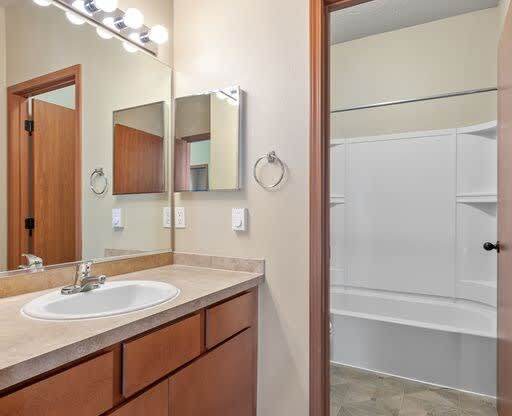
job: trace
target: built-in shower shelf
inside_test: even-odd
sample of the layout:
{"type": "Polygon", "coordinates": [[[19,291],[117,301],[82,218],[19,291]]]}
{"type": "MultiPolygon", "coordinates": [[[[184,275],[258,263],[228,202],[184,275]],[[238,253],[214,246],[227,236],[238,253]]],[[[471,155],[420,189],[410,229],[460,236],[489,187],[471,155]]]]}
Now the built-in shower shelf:
{"type": "Polygon", "coordinates": [[[490,122],[477,125],[456,129],[458,134],[469,134],[484,137],[491,139],[497,139],[497,121],[490,122]]]}
{"type": "Polygon", "coordinates": [[[345,143],[345,139],[339,138],[334,138],[330,140],[330,147],[334,147],[338,146],[346,144],[345,143]]]}
{"type": "Polygon", "coordinates": [[[345,204],[345,198],[344,196],[336,195],[332,195],[330,198],[330,205],[334,206],[335,205],[345,204]]]}
{"type": "Polygon", "coordinates": [[[497,194],[463,194],[461,195],[457,195],[457,203],[474,204],[492,204],[497,203],[497,194]]]}

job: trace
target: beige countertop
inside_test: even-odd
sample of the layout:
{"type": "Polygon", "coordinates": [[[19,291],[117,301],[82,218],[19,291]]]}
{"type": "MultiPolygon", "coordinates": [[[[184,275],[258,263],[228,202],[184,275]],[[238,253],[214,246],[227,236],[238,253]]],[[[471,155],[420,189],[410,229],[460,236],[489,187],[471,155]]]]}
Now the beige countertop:
{"type": "Polygon", "coordinates": [[[31,319],[20,314],[21,308],[29,301],[55,289],[48,290],[0,299],[0,391],[115,344],[121,341],[169,322],[244,291],[259,285],[264,279],[263,274],[179,265],[171,265],[112,277],[108,280],[150,280],[171,283],[182,291],[176,299],[148,309],[117,316],[94,319],[73,321],[43,321],[31,319]]]}

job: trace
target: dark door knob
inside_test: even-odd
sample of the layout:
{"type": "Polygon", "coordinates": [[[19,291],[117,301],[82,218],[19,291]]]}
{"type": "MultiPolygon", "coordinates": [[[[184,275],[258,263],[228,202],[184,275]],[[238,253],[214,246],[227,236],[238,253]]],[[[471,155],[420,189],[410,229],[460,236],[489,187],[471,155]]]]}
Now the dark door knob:
{"type": "Polygon", "coordinates": [[[500,245],[498,241],[496,244],[494,244],[490,242],[487,242],[483,244],[483,248],[487,251],[490,251],[495,250],[498,252],[500,252],[500,245]]]}

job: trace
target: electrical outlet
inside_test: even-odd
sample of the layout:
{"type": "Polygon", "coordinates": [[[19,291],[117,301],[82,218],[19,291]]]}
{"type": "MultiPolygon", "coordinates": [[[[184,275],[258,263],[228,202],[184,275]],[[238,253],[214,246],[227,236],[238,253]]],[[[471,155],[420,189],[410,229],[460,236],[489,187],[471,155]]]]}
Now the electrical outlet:
{"type": "Polygon", "coordinates": [[[166,228],[171,228],[172,226],[172,219],[171,208],[169,207],[164,207],[163,210],[163,227],[166,228]]]}
{"type": "Polygon", "coordinates": [[[232,230],[237,231],[246,231],[247,227],[247,209],[245,208],[233,208],[232,211],[232,230]]]}
{"type": "Polygon", "coordinates": [[[183,207],[175,207],[175,227],[178,228],[186,228],[186,223],[185,208],[183,207]]]}

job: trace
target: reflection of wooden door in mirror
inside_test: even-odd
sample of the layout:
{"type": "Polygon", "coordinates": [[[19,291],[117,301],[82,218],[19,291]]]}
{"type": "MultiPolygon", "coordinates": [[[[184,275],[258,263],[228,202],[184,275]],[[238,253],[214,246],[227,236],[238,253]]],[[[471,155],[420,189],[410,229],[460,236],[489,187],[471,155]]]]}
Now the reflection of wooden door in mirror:
{"type": "Polygon", "coordinates": [[[75,222],[81,220],[75,216],[75,180],[74,176],[75,156],[75,126],[76,110],[71,109],[39,100],[33,100],[33,111],[34,128],[33,137],[33,209],[36,226],[33,232],[32,252],[38,256],[44,259],[45,264],[55,264],[79,260],[76,256],[76,249],[75,222]]]}
{"type": "Polygon", "coordinates": [[[156,135],[140,130],[120,124],[115,124],[114,133],[114,195],[127,194],[158,193],[165,192],[164,161],[164,138],[156,135]]]}
{"type": "Polygon", "coordinates": [[[21,264],[26,264],[21,253],[31,253],[42,257],[45,265],[80,260],[82,256],[81,223],[81,71],[80,64],[70,67],[10,86],[8,90],[8,143],[7,150],[8,172],[8,204],[8,269],[15,269],[21,264]],[[32,99],[32,117],[34,121],[33,132],[28,132],[26,122],[29,118],[29,103],[32,99]],[[35,218],[35,228],[31,231],[26,227],[27,218],[35,218]],[[74,110],[52,105],[47,102],[54,102],[74,110]]]}

